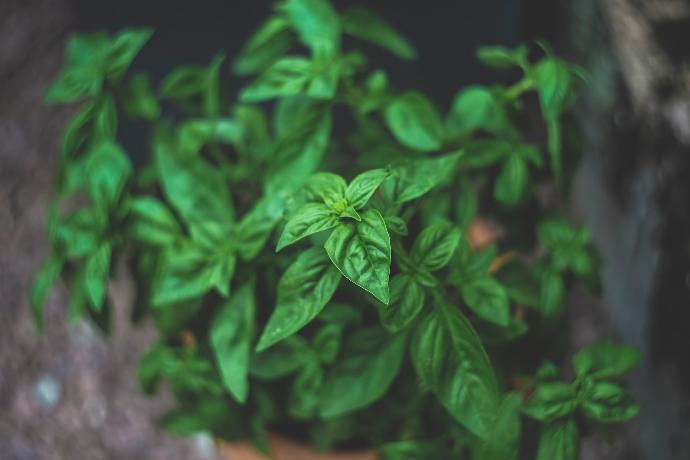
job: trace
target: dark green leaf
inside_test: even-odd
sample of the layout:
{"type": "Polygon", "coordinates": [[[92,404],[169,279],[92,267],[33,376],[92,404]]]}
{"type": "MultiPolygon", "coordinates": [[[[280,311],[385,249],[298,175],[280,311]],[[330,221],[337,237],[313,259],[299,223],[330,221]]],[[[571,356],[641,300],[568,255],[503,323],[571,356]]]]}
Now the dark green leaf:
{"type": "Polygon", "coordinates": [[[535,391],[525,406],[524,411],[531,417],[544,422],[549,422],[568,415],[576,409],[577,405],[576,393],[572,385],[558,382],[549,382],[538,385],[535,391]]]}
{"type": "Polygon", "coordinates": [[[35,326],[38,331],[42,333],[43,325],[43,309],[47,298],[54,284],[59,277],[65,262],[60,258],[52,254],[47,260],[36,275],[30,294],[31,310],[35,326]]]}
{"type": "Polygon", "coordinates": [[[403,203],[421,197],[453,175],[460,154],[452,154],[435,158],[414,160],[405,162],[394,167],[391,175],[382,185],[383,192],[392,202],[403,203]]]}
{"type": "Polygon", "coordinates": [[[340,281],[340,274],[331,264],[324,251],[320,248],[311,248],[301,254],[293,264],[285,271],[278,284],[278,293],[277,304],[259,340],[256,350],[261,351],[295,333],[315,318],[332,297],[340,281]]]}
{"type": "Polygon", "coordinates": [[[248,374],[249,370],[250,354],[254,325],[255,300],[253,283],[246,283],[239,288],[219,309],[214,316],[210,326],[209,337],[211,346],[225,387],[238,402],[243,404],[246,400],[249,389],[248,374]]]}
{"type": "Polygon", "coordinates": [[[544,425],[541,430],[536,460],[577,460],[579,457],[579,434],[575,420],[571,417],[550,422],[544,425]]]}
{"type": "Polygon", "coordinates": [[[479,338],[469,322],[458,309],[445,304],[443,299],[436,295],[435,300],[435,311],[422,320],[414,334],[412,346],[412,360],[421,379],[435,393],[442,404],[451,415],[466,428],[481,439],[489,439],[498,413],[499,401],[499,392],[493,369],[479,338]]]}
{"type": "Polygon", "coordinates": [[[447,222],[439,222],[429,226],[422,231],[414,242],[410,255],[415,266],[430,271],[436,271],[442,268],[448,264],[452,256],[460,241],[461,233],[459,229],[447,222]]]}
{"type": "Polygon", "coordinates": [[[390,332],[394,333],[406,328],[415,320],[424,305],[425,295],[423,287],[416,281],[414,277],[408,274],[402,273],[394,276],[390,282],[390,291],[391,299],[389,304],[380,308],[381,321],[385,328],[390,332]]]}
{"type": "Polygon", "coordinates": [[[308,344],[304,343],[299,346],[295,346],[296,339],[303,341],[300,337],[292,336],[286,340],[273,346],[268,349],[261,352],[254,352],[251,358],[249,371],[252,376],[262,380],[271,380],[283,377],[296,371],[303,366],[308,358],[305,354],[308,344]]]}
{"type": "Polygon", "coordinates": [[[514,206],[521,200],[527,187],[528,173],[527,165],[523,159],[517,154],[509,156],[496,180],[494,191],[494,196],[497,201],[507,206],[514,206]]]}
{"type": "Polygon", "coordinates": [[[522,402],[522,394],[515,392],[507,394],[504,398],[499,409],[499,415],[488,440],[480,444],[477,449],[474,456],[474,460],[514,460],[518,458],[521,426],[520,421],[520,409],[522,402]]]}
{"type": "Polygon", "coordinates": [[[90,304],[95,311],[101,311],[107,290],[111,256],[111,246],[106,243],[102,243],[96,252],[89,256],[86,262],[84,277],[84,285],[90,304]]]}
{"type": "Polygon", "coordinates": [[[371,209],[361,214],[362,221],[353,223],[341,223],[331,234],[325,244],[325,248],[332,262],[346,278],[372,294],[384,304],[388,304],[390,297],[388,285],[391,260],[391,247],[390,238],[381,214],[377,210],[371,209]]]}
{"type": "Polygon", "coordinates": [[[357,331],[349,337],[341,357],[327,377],[320,395],[319,411],[321,416],[325,418],[337,417],[367,406],[380,398],[387,390],[399,372],[404,353],[404,335],[388,336],[381,330],[375,328],[357,331]]]}
{"type": "Polygon", "coordinates": [[[500,326],[507,326],[510,322],[510,313],[508,297],[503,286],[492,278],[488,277],[479,277],[481,278],[472,279],[461,285],[461,290],[464,301],[470,309],[474,311],[480,318],[500,326]]]}

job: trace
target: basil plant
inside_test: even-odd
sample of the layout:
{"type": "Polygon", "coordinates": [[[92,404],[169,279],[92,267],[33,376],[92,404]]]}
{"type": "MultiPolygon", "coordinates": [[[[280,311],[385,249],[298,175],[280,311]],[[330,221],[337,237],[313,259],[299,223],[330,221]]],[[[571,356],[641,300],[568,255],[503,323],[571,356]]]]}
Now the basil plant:
{"type": "Polygon", "coordinates": [[[146,74],[127,71],[154,31],[130,28],[115,34],[78,34],[67,42],[66,64],[45,96],[49,103],[77,104],[78,110],[65,129],[47,227],[52,250],[32,289],[32,311],[40,329],[43,304],[54,282],[60,278],[70,291],[69,318],[89,317],[107,332],[112,308],[106,288],[117,261],[125,261],[137,286],[132,318],[154,321],[160,338],[141,358],[138,373],[142,389],[153,394],[164,381],[178,400],[178,407],[159,422],[177,436],[203,431],[225,439],[248,439],[267,452],[266,431],[279,432],[322,449],[375,448],[382,459],[577,459],[580,430],[603,430],[605,423],[627,421],[639,411],[620,379],[639,359],[637,350],[602,342],[578,351],[569,367],[563,310],[567,288],[577,282],[597,287],[598,260],[587,229],[569,224],[553,197],[563,193],[573,165],[560,159],[574,131],[564,115],[584,78],[579,68],[555,56],[548,48],[481,47],[477,59],[491,67],[511,70],[519,79],[511,86],[469,86],[459,91],[444,114],[421,91],[393,89],[386,73],[349,46],[381,47],[403,60],[414,60],[417,51],[394,28],[367,8],[338,11],[326,0],[282,0],[230,65],[220,54],[205,66],[181,66],[154,84],[146,74]],[[144,127],[145,148],[127,148],[119,135],[134,123],[144,127]],[[228,69],[247,80],[238,92],[221,84],[228,69]]]}

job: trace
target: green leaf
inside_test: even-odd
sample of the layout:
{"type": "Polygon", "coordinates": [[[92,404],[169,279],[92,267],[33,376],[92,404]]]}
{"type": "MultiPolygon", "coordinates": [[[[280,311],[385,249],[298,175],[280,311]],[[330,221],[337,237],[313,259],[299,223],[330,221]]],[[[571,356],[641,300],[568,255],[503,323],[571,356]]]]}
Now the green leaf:
{"type": "Polygon", "coordinates": [[[588,376],[594,379],[614,378],[622,376],[639,364],[641,357],[640,351],[634,347],[625,345],[619,345],[608,342],[601,342],[587,346],[574,355],[573,360],[574,368],[578,377],[588,376]]]}
{"type": "Polygon", "coordinates": [[[576,409],[577,405],[576,392],[572,385],[558,382],[548,382],[539,384],[527,403],[524,408],[524,412],[531,417],[543,422],[549,422],[568,415],[576,409]]]}
{"type": "Polygon", "coordinates": [[[306,201],[323,201],[327,206],[332,207],[336,203],[345,199],[345,192],[347,188],[347,184],[343,178],[336,174],[325,172],[320,172],[309,177],[303,189],[302,193],[306,201]]]}
{"type": "Polygon", "coordinates": [[[389,332],[394,333],[404,329],[410,325],[416,318],[424,306],[425,294],[423,287],[417,282],[414,276],[404,273],[395,275],[391,280],[390,285],[391,299],[389,304],[380,308],[381,321],[384,326],[389,332]]]}
{"type": "Polygon", "coordinates": [[[520,433],[521,429],[520,418],[520,409],[522,402],[522,397],[520,393],[515,392],[506,394],[499,409],[499,415],[488,440],[479,444],[474,456],[473,460],[513,460],[517,459],[520,445],[520,433]]]}
{"type": "Polygon", "coordinates": [[[421,321],[414,335],[411,350],[413,364],[422,380],[436,395],[441,403],[454,418],[472,433],[484,440],[489,439],[495,423],[500,402],[498,387],[493,369],[479,338],[468,320],[458,309],[446,304],[439,294],[434,297],[435,309],[421,321]]]}
{"type": "Polygon", "coordinates": [[[327,149],[331,134],[332,118],[330,112],[324,107],[304,98],[298,98],[302,102],[296,106],[289,105],[289,120],[282,124],[279,137],[275,144],[271,155],[273,159],[269,166],[265,189],[267,194],[284,193],[296,190],[305,183],[310,176],[316,171],[327,149]]]}
{"type": "Polygon", "coordinates": [[[340,26],[338,16],[328,0],[287,0],[280,8],[285,13],[288,20],[297,33],[301,42],[307,46],[316,54],[332,54],[338,50],[340,38],[340,26]]]}
{"type": "Polygon", "coordinates": [[[173,349],[160,343],[156,343],[140,357],[137,368],[137,377],[140,386],[143,392],[149,395],[154,394],[163,377],[178,365],[178,360],[173,349]]]}
{"type": "Polygon", "coordinates": [[[154,307],[158,307],[196,298],[215,288],[223,295],[229,294],[229,284],[234,274],[235,264],[235,255],[226,251],[216,251],[211,254],[206,250],[191,244],[185,244],[178,247],[169,247],[162,257],[154,281],[152,302],[154,307]]]}
{"type": "Polygon", "coordinates": [[[302,370],[293,381],[288,401],[288,412],[293,418],[300,419],[305,419],[313,417],[317,414],[319,403],[319,392],[323,385],[324,377],[324,372],[321,366],[315,363],[308,363],[302,370]]]}
{"type": "Polygon", "coordinates": [[[102,310],[107,290],[108,281],[111,257],[111,246],[107,243],[102,243],[96,252],[89,256],[86,262],[84,276],[84,285],[88,299],[94,310],[98,312],[102,310]]]}
{"type": "Polygon", "coordinates": [[[510,313],[508,297],[506,292],[502,285],[492,278],[488,277],[479,277],[481,278],[472,279],[461,285],[461,290],[463,299],[467,306],[477,314],[480,318],[503,327],[507,326],[510,322],[510,313]]]}
{"type": "Polygon", "coordinates": [[[394,166],[390,177],[381,184],[383,192],[391,202],[402,203],[421,197],[453,175],[457,163],[461,154],[452,154],[434,158],[411,160],[394,166]]]}
{"type": "Polygon", "coordinates": [[[279,251],[285,247],[294,243],[308,236],[337,226],[339,222],[338,216],[332,209],[321,203],[308,203],[299,209],[290,219],[285,226],[277,245],[276,251],[279,251]]]}
{"type": "Polygon", "coordinates": [[[459,229],[447,222],[439,222],[426,227],[419,235],[413,245],[410,255],[415,266],[430,271],[436,271],[442,268],[448,264],[460,241],[461,233],[459,229]]]}
{"type": "Polygon", "coordinates": [[[389,304],[390,296],[388,285],[391,260],[391,247],[390,238],[381,214],[377,210],[371,209],[361,214],[362,222],[341,223],[331,234],[325,244],[325,249],[332,262],[344,276],[354,283],[372,294],[384,304],[389,304]]]}
{"type": "Polygon", "coordinates": [[[228,118],[215,118],[213,119],[195,119],[185,122],[181,127],[178,133],[179,145],[181,151],[187,155],[193,155],[198,153],[205,144],[212,143],[221,143],[235,145],[239,143],[242,135],[240,123],[234,119],[228,118]]]}
{"type": "Polygon", "coordinates": [[[341,324],[330,323],[321,327],[314,335],[312,342],[312,346],[321,362],[325,364],[331,364],[335,361],[340,349],[344,326],[341,324]]]}
{"type": "Polygon", "coordinates": [[[377,450],[381,460],[427,460],[430,458],[448,458],[448,453],[446,449],[440,448],[436,443],[421,441],[401,441],[397,442],[392,442],[384,444],[377,450]]]}
{"type": "Polygon", "coordinates": [[[509,156],[496,180],[494,191],[494,196],[496,200],[506,206],[514,206],[521,200],[527,187],[528,175],[527,163],[518,154],[514,154],[509,156]]]}
{"type": "Polygon", "coordinates": [[[153,34],[153,30],[149,28],[142,28],[138,29],[124,29],[114,37],[110,45],[105,61],[105,73],[108,79],[112,82],[117,83],[122,79],[136,56],[153,34]]]}
{"type": "Polygon", "coordinates": [[[610,382],[593,382],[588,386],[586,382],[581,393],[582,401],[581,406],[583,413],[592,418],[605,423],[620,422],[626,421],[636,416],[639,411],[639,407],[635,402],[628,392],[618,385],[610,382]]]}
{"type": "Polygon", "coordinates": [[[86,167],[86,171],[90,197],[97,205],[107,208],[113,207],[117,202],[132,171],[132,166],[130,161],[126,154],[117,144],[108,142],[100,144],[90,155],[86,167]]]}
{"type": "Polygon", "coordinates": [[[559,314],[562,310],[564,294],[565,289],[563,280],[560,274],[554,270],[548,268],[543,270],[540,276],[540,288],[539,307],[546,317],[553,317],[559,314]]]}
{"type": "Polygon", "coordinates": [[[157,119],[159,117],[161,109],[156,96],[153,92],[150,85],[148,76],[144,74],[137,74],[131,78],[125,97],[123,104],[123,108],[126,114],[132,118],[139,118],[150,121],[157,119]]]}
{"type": "Polygon", "coordinates": [[[258,342],[257,350],[261,351],[290,336],[312,321],[326,305],[333,295],[340,281],[340,273],[331,264],[324,251],[320,248],[311,248],[301,254],[293,264],[285,271],[278,284],[277,304],[258,342]]]}
{"type": "Polygon", "coordinates": [[[362,208],[369,200],[380,185],[388,176],[389,172],[385,169],[374,169],[360,174],[353,179],[348,186],[345,192],[345,196],[351,206],[357,209],[362,208]]]}
{"type": "Polygon", "coordinates": [[[579,457],[579,434],[575,420],[571,417],[550,422],[544,425],[541,430],[536,460],[577,460],[579,457]]]}
{"type": "Polygon", "coordinates": [[[444,134],[440,116],[432,103],[423,95],[417,92],[408,92],[395,98],[385,109],[384,117],[388,127],[397,140],[407,147],[425,152],[439,150],[442,145],[444,134]]]}
{"type": "Polygon", "coordinates": [[[262,250],[276,225],[282,217],[285,206],[285,201],[283,197],[277,196],[264,195],[246,215],[242,219],[237,226],[235,235],[237,239],[236,249],[238,253],[243,260],[248,261],[254,259],[259,253],[262,250]]]}
{"type": "Polygon", "coordinates": [[[300,342],[304,340],[297,336],[293,336],[282,342],[275,344],[268,349],[258,353],[255,351],[251,358],[249,371],[252,376],[258,379],[265,380],[272,380],[281,378],[294,372],[301,368],[309,358],[304,352],[308,348],[308,344],[300,342]],[[296,346],[294,342],[299,342],[301,346],[296,346]]]}
{"type": "Polygon", "coordinates": [[[253,74],[263,70],[275,61],[291,47],[294,40],[292,35],[289,30],[289,24],[284,18],[278,17],[269,17],[251,37],[233,63],[233,69],[235,73],[240,76],[244,76],[253,74]]]}
{"type": "Polygon", "coordinates": [[[478,207],[478,199],[476,190],[474,184],[469,180],[465,178],[461,178],[458,184],[458,188],[453,209],[456,224],[463,229],[467,228],[476,215],[478,207]]]}
{"type": "Polygon", "coordinates": [[[408,232],[407,223],[403,219],[396,216],[385,215],[384,218],[386,226],[390,231],[398,235],[403,236],[407,236],[408,232]]]}
{"type": "Polygon", "coordinates": [[[453,100],[446,122],[446,128],[449,135],[454,136],[467,135],[479,129],[497,134],[504,133],[512,134],[514,130],[511,126],[504,109],[490,90],[480,86],[470,86],[458,93],[453,100]]]}
{"type": "Polygon", "coordinates": [[[514,49],[510,49],[502,46],[488,46],[480,47],[477,51],[477,57],[480,61],[488,66],[501,69],[516,66],[523,66],[527,64],[527,48],[523,45],[522,45],[514,49]]]}
{"type": "Polygon", "coordinates": [[[219,235],[229,235],[231,225],[234,220],[234,211],[228,195],[228,188],[220,171],[215,168],[199,157],[181,157],[168,140],[160,136],[154,143],[154,150],[156,166],[163,190],[165,196],[182,218],[193,233],[202,229],[206,231],[212,226],[216,228],[215,233],[219,235]]]}
{"type": "Polygon", "coordinates": [[[535,85],[538,91],[542,111],[546,121],[552,121],[557,120],[573,101],[576,95],[575,91],[578,83],[578,76],[571,65],[561,60],[551,57],[547,57],[535,64],[532,70],[532,76],[535,85]]]}
{"type": "Polygon", "coordinates": [[[388,389],[399,372],[403,360],[405,340],[403,335],[389,336],[377,327],[354,332],[348,339],[340,359],[335,363],[332,372],[328,374],[320,395],[319,412],[322,417],[327,418],[337,417],[365,407],[382,397],[388,389]]]}
{"type": "Polygon", "coordinates": [[[280,59],[275,62],[269,67],[255,80],[240,91],[239,98],[241,102],[258,102],[268,100],[275,98],[283,98],[298,95],[304,93],[312,75],[312,61],[304,57],[292,56],[288,56],[280,59]]]}
{"type": "Polygon", "coordinates": [[[74,102],[97,96],[101,90],[102,82],[102,78],[98,68],[92,66],[84,67],[68,68],[62,71],[47,91],[45,95],[45,101],[48,103],[67,103],[74,102]]]}
{"type": "Polygon", "coordinates": [[[65,261],[55,255],[51,255],[45,262],[41,268],[37,273],[31,289],[30,298],[32,316],[36,329],[41,333],[43,329],[43,311],[46,300],[53,286],[59,277],[65,261]]]}
{"type": "Polygon", "coordinates": [[[210,344],[220,371],[221,376],[224,386],[238,402],[245,403],[249,389],[249,382],[248,378],[251,344],[253,334],[254,322],[255,301],[253,283],[245,283],[218,310],[212,320],[209,333],[210,344]]]}
{"type": "Polygon", "coordinates": [[[468,168],[485,168],[496,163],[502,159],[508,157],[515,148],[514,144],[508,141],[500,139],[480,139],[468,143],[465,148],[465,154],[461,160],[461,165],[468,168]]]}
{"type": "Polygon", "coordinates": [[[163,246],[171,244],[181,236],[181,230],[176,220],[171,212],[162,202],[155,198],[146,196],[134,197],[129,203],[129,232],[133,238],[142,243],[163,246]]]}
{"type": "Polygon", "coordinates": [[[357,7],[346,10],[342,15],[342,26],[343,32],[350,35],[372,43],[381,47],[389,51],[402,59],[412,59],[416,58],[416,52],[412,45],[384,20],[371,10],[364,8],[357,7]]]}

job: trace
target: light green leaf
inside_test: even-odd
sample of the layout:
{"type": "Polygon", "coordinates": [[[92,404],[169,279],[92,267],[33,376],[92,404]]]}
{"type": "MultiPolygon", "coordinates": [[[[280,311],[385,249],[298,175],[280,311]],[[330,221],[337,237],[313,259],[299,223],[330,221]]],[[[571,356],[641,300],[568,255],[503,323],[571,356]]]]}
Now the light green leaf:
{"type": "Polygon", "coordinates": [[[638,364],[641,358],[640,351],[634,347],[626,345],[616,344],[608,342],[600,342],[587,346],[574,355],[573,360],[573,364],[578,377],[590,376],[590,378],[597,379],[619,377],[627,373],[638,364]]]}
{"type": "Polygon", "coordinates": [[[159,245],[165,246],[172,243],[181,236],[181,231],[178,224],[170,210],[160,201],[156,198],[145,196],[133,198],[129,204],[129,232],[135,240],[148,244],[159,245]]]}
{"type": "Polygon", "coordinates": [[[251,345],[254,325],[255,300],[253,283],[246,283],[239,288],[217,311],[212,320],[209,333],[210,344],[220,371],[221,376],[224,386],[238,402],[245,403],[249,389],[248,377],[251,345]]]}
{"type": "Polygon", "coordinates": [[[569,64],[556,58],[550,57],[546,57],[534,65],[532,78],[537,89],[542,110],[544,116],[547,121],[552,121],[557,120],[560,116],[574,100],[579,76],[569,64]]]}
{"type": "Polygon", "coordinates": [[[306,201],[323,201],[327,206],[331,207],[336,203],[345,199],[345,192],[347,188],[347,184],[343,178],[336,174],[325,172],[316,173],[309,177],[301,193],[306,201]]]}
{"type": "Polygon", "coordinates": [[[236,74],[240,76],[250,75],[263,70],[275,61],[291,47],[294,40],[292,35],[289,30],[289,24],[284,18],[278,17],[269,17],[251,37],[233,63],[233,69],[236,74]]]}
{"type": "Polygon", "coordinates": [[[506,206],[515,206],[522,198],[526,189],[528,177],[528,171],[526,163],[517,153],[509,156],[496,180],[494,191],[494,196],[496,200],[506,206]]]}
{"type": "Polygon", "coordinates": [[[502,285],[492,278],[488,277],[482,277],[470,280],[461,285],[461,290],[464,301],[470,309],[476,313],[480,318],[500,326],[507,326],[510,322],[510,313],[508,297],[506,292],[502,285]]]}
{"type": "Polygon", "coordinates": [[[610,382],[591,382],[591,385],[586,385],[590,382],[586,382],[581,393],[583,400],[581,404],[582,410],[586,415],[596,420],[607,423],[626,421],[636,416],[639,411],[639,407],[635,402],[628,392],[618,385],[610,382]]]}
{"type": "Polygon", "coordinates": [[[405,273],[395,275],[391,280],[390,285],[391,299],[389,305],[380,308],[381,321],[384,326],[389,332],[394,333],[406,328],[414,321],[424,306],[425,294],[423,287],[419,284],[413,276],[405,273]]]}
{"type": "Polygon", "coordinates": [[[454,418],[472,433],[484,440],[489,439],[494,428],[500,402],[498,387],[493,369],[479,338],[468,320],[458,309],[444,303],[445,301],[437,295],[434,299],[436,309],[421,321],[414,335],[411,350],[413,363],[423,382],[434,392],[441,403],[454,418]]]}
{"type": "Polygon", "coordinates": [[[425,152],[439,150],[442,145],[444,135],[442,122],[437,110],[427,98],[418,92],[407,92],[394,99],[385,109],[384,117],[388,127],[397,140],[407,147],[425,152]]]}
{"type": "Polygon", "coordinates": [[[480,129],[493,133],[512,133],[513,131],[504,109],[490,90],[481,86],[470,86],[458,93],[453,100],[446,122],[447,133],[452,136],[466,135],[480,129]]]}
{"type": "Polygon", "coordinates": [[[276,251],[279,251],[285,247],[294,243],[308,236],[337,226],[339,222],[338,216],[332,209],[321,203],[308,203],[297,211],[295,215],[291,217],[285,226],[277,245],[276,251]]]}
{"type": "Polygon", "coordinates": [[[97,67],[91,66],[85,67],[71,67],[63,70],[47,91],[45,95],[45,101],[48,103],[70,103],[97,96],[101,90],[102,82],[102,76],[97,67]]]}
{"type": "Polygon", "coordinates": [[[240,92],[239,97],[240,101],[245,102],[258,102],[276,98],[282,98],[302,94],[305,90],[312,76],[312,61],[304,57],[292,56],[288,56],[280,59],[267,68],[259,77],[247,86],[240,92]]]}
{"type": "Polygon", "coordinates": [[[122,79],[136,56],[153,34],[153,30],[149,28],[142,28],[138,29],[125,29],[120,32],[113,38],[105,58],[105,72],[107,79],[112,82],[117,83],[122,79]]]}
{"type": "Polygon", "coordinates": [[[103,306],[107,290],[111,256],[111,246],[107,243],[102,243],[96,252],[91,255],[87,260],[85,265],[84,280],[84,287],[90,304],[96,312],[101,311],[103,306]]]}
{"type": "Polygon", "coordinates": [[[151,121],[157,119],[160,114],[160,106],[156,96],[151,89],[148,76],[145,74],[137,74],[130,79],[123,103],[123,108],[128,117],[135,118],[139,118],[151,121]]]}
{"type": "Polygon", "coordinates": [[[348,186],[345,192],[345,196],[351,206],[358,210],[364,206],[369,200],[381,183],[385,180],[389,173],[386,169],[373,169],[360,174],[354,178],[348,186]]]}
{"type": "Polygon", "coordinates": [[[419,235],[413,245],[410,255],[413,261],[414,265],[429,271],[436,271],[447,265],[450,261],[452,256],[460,241],[461,233],[459,229],[447,222],[439,222],[426,227],[419,235]]]}
{"type": "Polygon", "coordinates": [[[297,32],[301,42],[310,48],[314,54],[332,54],[338,50],[340,38],[340,26],[337,14],[328,0],[287,0],[281,7],[291,25],[297,32]]]}
{"type": "Polygon", "coordinates": [[[65,262],[60,258],[52,254],[43,265],[37,274],[33,283],[30,294],[31,311],[35,327],[41,333],[43,329],[43,311],[46,300],[53,286],[59,277],[65,262]]]}
{"type": "Polygon", "coordinates": [[[326,305],[334,293],[340,281],[341,275],[330,263],[324,251],[320,248],[311,248],[301,254],[293,264],[285,271],[278,284],[277,305],[260,337],[257,347],[258,352],[263,350],[295,333],[315,318],[326,305]]]}
{"type": "Polygon", "coordinates": [[[514,49],[510,49],[502,46],[488,46],[480,47],[477,51],[477,57],[482,63],[495,68],[508,68],[514,66],[523,66],[527,64],[527,48],[523,45],[522,45],[514,49]]]}
{"type": "Polygon", "coordinates": [[[524,407],[524,412],[531,417],[543,422],[549,422],[568,415],[576,409],[578,403],[576,398],[577,396],[575,390],[572,385],[559,382],[540,383],[524,407]]]}
{"type": "Polygon", "coordinates": [[[358,38],[368,41],[381,47],[389,51],[402,59],[414,59],[416,56],[416,52],[412,45],[384,20],[374,12],[365,8],[355,7],[344,12],[342,16],[342,26],[343,32],[358,38]]]}
{"type": "Polygon", "coordinates": [[[100,144],[90,155],[86,167],[86,171],[90,197],[97,205],[109,208],[116,204],[132,171],[132,166],[130,161],[126,154],[117,144],[108,142],[100,144]]]}
{"type": "Polygon", "coordinates": [[[371,209],[361,214],[362,222],[341,223],[331,234],[325,244],[325,249],[334,265],[351,281],[372,294],[384,304],[389,304],[390,296],[388,285],[391,260],[391,247],[390,238],[381,214],[377,210],[371,209]]]}
{"type": "Polygon", "coordinates": [[[536,460],[577,460],[579,457],[579,434],[575,420],[571,417],[550,422],[544,425],[541,430],[536,460]]]}
{"type": "Polygon", "coordinates": [[[334,366],[332,372],[328,374],[320,394],[319,412],[322,417],[327,418],[337,417],[365,407],[376,401],[385,394],[400,370],[405,350],[405,340],[403,335],[389,336],[376,327],[357,331],[349,337],[341,356],[334,366]]]}

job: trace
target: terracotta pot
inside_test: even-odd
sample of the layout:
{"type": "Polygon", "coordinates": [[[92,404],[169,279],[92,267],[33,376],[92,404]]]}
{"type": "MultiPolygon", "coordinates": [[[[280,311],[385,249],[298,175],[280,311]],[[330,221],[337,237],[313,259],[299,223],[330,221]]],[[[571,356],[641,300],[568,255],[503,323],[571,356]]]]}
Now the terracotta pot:
{"type": "MultiPolygon", "coordinates": [[[[328,453],[318,452],[308,447],[277,435],[269,434],[268,438],[275,455],[274,460],[377,460],[376,454],[370,451],[364,452],[328,453]]],[[[219,442],[218,447],[222,457],[228,460],[271,460],[270,458],[254,449],[249,443],[231,443],[219,442]]]]}

